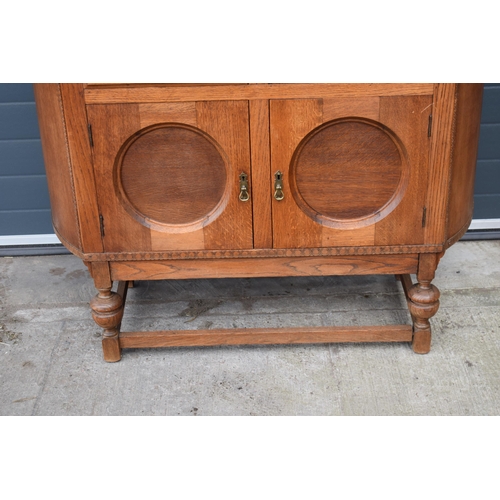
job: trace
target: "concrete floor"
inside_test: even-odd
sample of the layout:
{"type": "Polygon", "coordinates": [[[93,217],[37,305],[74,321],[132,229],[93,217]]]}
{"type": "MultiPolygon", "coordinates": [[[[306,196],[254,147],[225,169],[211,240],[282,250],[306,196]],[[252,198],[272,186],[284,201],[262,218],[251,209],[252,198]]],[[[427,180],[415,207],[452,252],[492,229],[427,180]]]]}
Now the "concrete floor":
{"type": "MultiPolygon", "coordinates": [[[[124,351],[121,362],[113,364],[102,362],[100,333],[90,316],[88,303],[95,290],[84,264],[74,255],[0,258],[0,415],[499,415],[500,405],[500,241],[458,242],[443,257],[434,282],[441,290],[441,308],[433,319],[433,345],[429,355],[415,355],[408,344],[350,344],[153,349],[124,351]]],[[[391,276],[352,277],[206,280],[159,282],[142,282],[128,294],[123,330],[146,329],[378,324],[408,322],[409,317],[399,283],[391,276]]]]}

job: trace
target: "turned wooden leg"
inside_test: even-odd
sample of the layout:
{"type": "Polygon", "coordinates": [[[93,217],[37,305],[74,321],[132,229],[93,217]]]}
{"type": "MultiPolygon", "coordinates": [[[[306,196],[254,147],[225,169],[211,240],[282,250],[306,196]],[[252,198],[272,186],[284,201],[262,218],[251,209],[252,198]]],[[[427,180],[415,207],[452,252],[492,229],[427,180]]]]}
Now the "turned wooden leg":
{"type": "Polygon", "coordinates": [[[424,254],[420,256],[417,278],[418,282],[410,287],[407,292],[409,309],[413,319],[413,336],[412,347],[415,353],[425,354],[430,351],[431,341],[431,328],[429,319],[436,314],[439,308],[439,301],[440,293],[437,287],[430,283],[434,276],[438,260],[434,254],[424,254]]]}
{"type": "Polygon", "coordinates": [[[94,321],[103,329],[103,337],[102,341],[104,360],[108,362],[115,362],[121,360],[121,351],[119,341],[119,330],[123,315],[124,307],[124,302],[121,295],[111,291],[111,288],[98,289],[98,294],[92,298],[90,304],[94,321]]]}
{"type": "Polygon", "coordinates": [[[439,306],[439,300],[440,293],[437,287],[431,284],[430,281],[424,280],[417,283],[410,288],[408,293],[409,297],[408,305],[413,319],[413,338],[412,345],[414,352],[424,354],[430,352],[431,338],[431,328],[429,319],[437,313],[439,306]]]}

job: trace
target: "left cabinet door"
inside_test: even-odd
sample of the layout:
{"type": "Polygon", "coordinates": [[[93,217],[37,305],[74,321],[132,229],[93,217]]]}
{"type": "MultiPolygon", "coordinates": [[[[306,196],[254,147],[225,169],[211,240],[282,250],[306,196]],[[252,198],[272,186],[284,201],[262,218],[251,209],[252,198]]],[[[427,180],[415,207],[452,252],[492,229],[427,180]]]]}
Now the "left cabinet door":
{"type": "Polygon", "coordinates": [[[251,180],[250,162],[248,102],[244,101],[209,101],[201,102],[87,105],[87,111],[92,133],[95,175],[99,209],[103,225],[103,244],[106,252],[157,252],[175,250],[247,249],[253,247],[251,195],[247,201],[240,201],[240,176],[243,172],[251,180]]]}

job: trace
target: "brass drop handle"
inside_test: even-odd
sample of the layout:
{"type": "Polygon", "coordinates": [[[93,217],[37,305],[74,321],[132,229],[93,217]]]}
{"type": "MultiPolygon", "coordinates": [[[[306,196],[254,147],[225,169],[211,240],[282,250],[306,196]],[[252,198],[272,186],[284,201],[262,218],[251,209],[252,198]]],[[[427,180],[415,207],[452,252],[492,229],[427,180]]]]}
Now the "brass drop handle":
{"type": "Polygon", "coordinates": [[[250,198],[250,195],[248,189],[248,176],[246,173],[242,172],[239,177],[239,188],[240,186],[239,200],[243,202],[247,202],[250,198]]]}
{"type": "Polygon", "coordinates": [[[284,199],[283,186],[283,175],[281,171],[277,171],[275,174],[275,180],[274,187],[275,189],[274,194],[274,198],[278,201],[280,201],[284,199]]]}

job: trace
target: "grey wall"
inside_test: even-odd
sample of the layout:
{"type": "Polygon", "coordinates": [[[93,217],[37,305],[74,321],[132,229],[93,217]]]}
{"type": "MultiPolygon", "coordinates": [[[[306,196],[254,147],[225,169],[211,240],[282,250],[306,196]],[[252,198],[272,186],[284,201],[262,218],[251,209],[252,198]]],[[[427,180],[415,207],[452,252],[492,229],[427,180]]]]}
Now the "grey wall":
{"type": "Polygon", "coordinates": [[[474,219],[500,218],[500,83],[494,84],[485,84],[481,122],[480,137],[475,188],[475,196],[474,219]]]}
{"type": "MultiPolygon", "coordinates": [[[[53,233],[50,214],[50,206],[46,182],[32,84],[0,84],[0,235],[48,234],[53,233]]],[[[486,84],[484,96],[476,181],[474,219],[500,218],[500,84],[486,84]]]]}
{"type": "Polygon", "coordinates": [[[50,206],[35,105],[32,84],[0,84],[0,235],[45,234],[53,233],[50,214],[50,206]]]}

